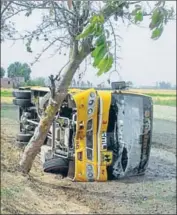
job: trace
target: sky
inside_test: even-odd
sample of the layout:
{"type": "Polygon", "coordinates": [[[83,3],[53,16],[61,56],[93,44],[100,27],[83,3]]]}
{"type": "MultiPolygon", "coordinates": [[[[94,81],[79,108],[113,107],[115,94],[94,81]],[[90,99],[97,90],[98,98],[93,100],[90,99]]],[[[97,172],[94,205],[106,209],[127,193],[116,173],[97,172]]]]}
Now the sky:
{"type": "MultiPolygon", "coordinates": [[[[120,43],[121,49],[119,53],[120,59],[118,63],[120,67],[118,67],[121,80],[118,76],[116,72],[109,74],[105,74],[100,77],[96,76],[96,71],[91,65],[87,67],[87,70],[83,78],[83,81],[89,80],[96,85],[104,82],[106,83],[109,76],[111,81],[120,81],[118,80],[132,81],[134,84],[139,86],[144,85],[154,85],[160,81],[164,81],[171,82],[174,86],[176,83],[176,21],[172,21],[166,26],[162,36],[159,39],[155,41],[150,38],[151,34],[150,30],[147,28],[142,28],[132,25],[128,27],[120,23],[118,30],[123,39],[120,43]]],[[[15,44],[10,41],[5,41],[1,46],[1,66],[6,69],[12,63],[16,61],[30,63],[33,61],[37,53],[42,49],[44,44],[36,44],[33,48],[34,52],[32,54],[27,52],[25,46],[22,41],[17,41],[15,44]]],[[[43,55],[39,62],[38,62],[32,66],[32,77],[47,77],[51,74],[56,74],[68,60],[66,55],[56,55],[51,58],[50,55],[54,49],[44,55],[43,55]]],[[[40,22],[40,14],[38,11],[28,18],[24,18],[24,16],[19,16],[14,19],[19,30],[29,29],[33,29],[36,24],[40,22]]],[[[174,6],[176,11],[176,1],[170,2],[167,3],[174,6]]],[[[149,20],[145,19],[143,26],[148,26],[149,20]]],[[[80,71],[84,70],[84,65],[82,65],[80,71]]]]}

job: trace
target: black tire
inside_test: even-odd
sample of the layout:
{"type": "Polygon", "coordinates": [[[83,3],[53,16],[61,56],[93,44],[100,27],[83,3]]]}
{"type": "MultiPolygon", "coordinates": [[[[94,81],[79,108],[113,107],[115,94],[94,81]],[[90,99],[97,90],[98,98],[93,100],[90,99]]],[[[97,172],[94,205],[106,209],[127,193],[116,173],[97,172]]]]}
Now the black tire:
{"type": "Polygon", "coordinates": [[[47,161],[43,164],[43,168],[44,172],[53,173],[58,174],[56,173],[63,175],[63,176],[67,176],[68,171],[69,167],[69,161],[67,159],[61,158],[54,158],[52,159],[47,161]]]}
{"type": "Polygon", "coordinates": [[[18,90],[31,90],[31,88],[29,87],[19,87],[18,90]]]}
{"type": "Polygon", "coordinates": [[[26,133],[27,134],[23,133],[19,133],[16,138],[17,140],[18,141],[28,143],[31,138],[33,135],[34,134],[26,133]]]}
{"type": "Polygon", "coordinates": [[[31,91],[23,90],[17,90],[13,91],[13,96],[17,98],[15,99],[31,99],[31,91]]]}
{"type": "Polygon", "coordinates": [[[28,107],[32,106],[31,101],[30,99],[14,99],[13,102],[13,104],[19,106],[24,107],[28,107]]]}

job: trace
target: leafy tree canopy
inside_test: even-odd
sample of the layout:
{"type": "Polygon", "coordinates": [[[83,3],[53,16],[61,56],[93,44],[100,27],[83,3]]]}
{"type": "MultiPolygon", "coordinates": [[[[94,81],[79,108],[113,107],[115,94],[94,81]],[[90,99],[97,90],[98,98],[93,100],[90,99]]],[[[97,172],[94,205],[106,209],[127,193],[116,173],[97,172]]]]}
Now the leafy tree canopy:
{"type": "Polygon", "coordinates": [[[38,86],[45,87],[46,85],[45,81],[46,82],[45,78],[41,77],[39,77],[37,78],[31,79],[26,82],[25,85],[26,86],[38,86]]]}
{"type": "Polygon", "coordinates": [[[1,77],[2,79],[5,75],[5,70],[2,66],[1,69],[1,75],[0,73],[1,77]]]}
{"type": "Polygon", "coordinates": [[[7,73],[8,77],[24,77],[25,81],[28,81],[30,79],[31,69],[27,63],[23,63],[23,64],[19,62],[15,62],[11,64],[10,64],[8,68],[7,69],[7,73]]]}

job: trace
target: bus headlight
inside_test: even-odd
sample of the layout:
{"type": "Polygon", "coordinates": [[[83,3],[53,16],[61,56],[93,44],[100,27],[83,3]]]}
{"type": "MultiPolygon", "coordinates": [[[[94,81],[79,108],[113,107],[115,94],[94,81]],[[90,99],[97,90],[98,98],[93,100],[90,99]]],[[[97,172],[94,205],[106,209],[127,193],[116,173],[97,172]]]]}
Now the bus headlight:
{"type": "Polygon", "coordinates": [[[97,95],[93,92],[91,92],[90,95],[91,98],[95,98],[96,96],[97,95]]]}
{"type": "Polygon", "coordinates": [[[88,113],[89,115],[93,113],[94,109],[95,102],[96,98],[96,93],[92,92],[91,92],[88,99],[88,113]]]}
{"type": "Polygon", "coordinates": [[[88,180],[93,180],[94,178],[93,166],[89,164],[88,163],[86,168],[88,169],[86,169],[87,175],[88,180]]]}
{"type": "Polygon", "coordinates": [[[89,108],[88,111],[88,113],[89,115],[93,113],[93,108],[89,108]]]}
{"type": "Polygon", "coordinates": [[[88,178],[93,178],[93,173],[88,173],[88,178]]]}
{"type": "Polygon", "coordinates": [[[90,106],[94,104],[94,100],[93,99],[89,100],[89,103],[88,103],[90,106]]]}

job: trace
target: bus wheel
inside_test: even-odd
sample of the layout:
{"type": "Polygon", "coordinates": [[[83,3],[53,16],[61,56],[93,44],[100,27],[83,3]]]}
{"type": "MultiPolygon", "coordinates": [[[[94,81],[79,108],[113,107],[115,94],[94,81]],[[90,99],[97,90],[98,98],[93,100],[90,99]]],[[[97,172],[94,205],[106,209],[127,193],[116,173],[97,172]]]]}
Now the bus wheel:
{"type": "Polygon", "coordinates": [[[64,175],[62,176],[66,177],[68,172],[69,164],[68,160],[63,158],[53,158],[49,160],[44,162],[43,167],[44,172],[59,174],[64,175]]]}
{"type": "Polygon", "coordinates": [[[22,142],[28,143],[31,138],[33,135],[34,134],[26,133],[21,133],[17,134],[17,138],[16,136],[17,141],[22,142]]]}
{"type": "Polygon", "coordinates": [[[31,99],[31,91],[20,90],[17,90],[13,91],[13,96],[17,98],[18,99],[31,99]]]}
{"type": "Polygon", "coordinates": [[[13,104],[21,107],[28,107],[32,106],[31,101],[30,99],[14,99],[13,102],[13,104]]]}

